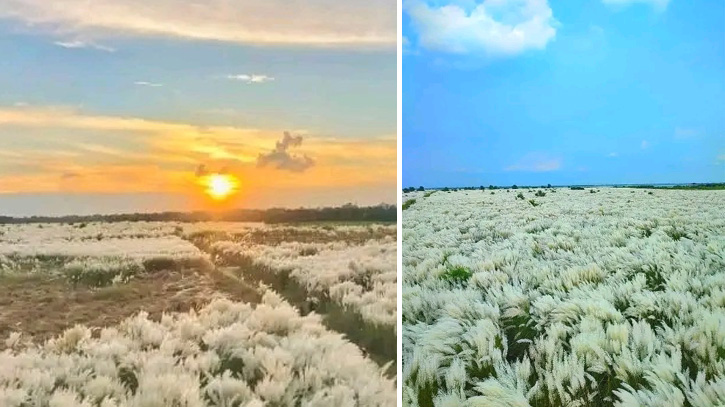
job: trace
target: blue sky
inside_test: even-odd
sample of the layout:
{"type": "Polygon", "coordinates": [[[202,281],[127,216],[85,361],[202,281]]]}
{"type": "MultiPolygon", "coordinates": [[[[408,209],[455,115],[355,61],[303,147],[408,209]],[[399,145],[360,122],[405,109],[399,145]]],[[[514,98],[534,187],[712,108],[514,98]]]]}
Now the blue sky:
{"type": "Polygon", "coordinates": [[[405,0],[403,20],[403,186],[436,186],[621,183],[725,182],[725,1],[644,0],[589,0],[578,2],[550,2],[534,0],[439,1],[405,0]]]}
{"type": "Polygon", "coordinates": [[[84,0],[0,0],[0,214],[22,215],[165,210],[209,209],[212,204],[204,195],[197,169],[228,173],[240,179],[241,189],[225,206],[249,207],[334,205],[349,202],[371,204],[396,201],[396,0],[373,0],[363,6],[355,0],[315,0],[293,3],[283,0],[210,0],[201,5],[183,0],[96,0],[92,4],[84,0]],[[285,142],[284,131],[293,135],[285,142]]]}

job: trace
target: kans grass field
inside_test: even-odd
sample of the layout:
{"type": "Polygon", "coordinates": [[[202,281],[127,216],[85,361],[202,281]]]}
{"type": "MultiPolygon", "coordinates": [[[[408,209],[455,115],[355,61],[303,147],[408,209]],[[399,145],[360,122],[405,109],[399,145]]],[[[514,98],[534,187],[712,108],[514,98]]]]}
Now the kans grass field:
{"type": "Polygon", "coordinates": [[[651,407],[683,406],[700,407],[725,406],[725,190],[705,191],[604,188],[583,189],[516,189],[404,193],[403,231],[403,330],[402,381],[405,406],[470,407],[646,406],[651,407]]]}
{"type": "Polygon", "coordinates": [[[396,298],[396,225],[359,224],[353,225],[313,224],[302,226],[241,223],[101,222],[96,223],[0,225],[0,407],[46,406],[50,407],[269,406],[395,406],[396,298]]]}

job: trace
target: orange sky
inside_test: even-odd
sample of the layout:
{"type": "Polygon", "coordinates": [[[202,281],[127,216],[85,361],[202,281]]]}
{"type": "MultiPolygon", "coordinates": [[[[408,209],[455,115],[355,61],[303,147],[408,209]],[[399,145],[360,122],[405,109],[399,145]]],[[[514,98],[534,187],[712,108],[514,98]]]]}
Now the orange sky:
{"type": "Polygon", "coordinates": [[[391,193],[372,198],[377,202],[395,200],[396,168],[396,140],[392,135],[366,138],[340,138],[318,137],[302,130],[292,133],[302,137],[301,145],[289,146],[284,152],[290,160],[301,160],[306,156],[315,164],[298,171],[281,168],[275,164],[260,166],[257,159],[262,154],[270,154],[282,137],[284,129],[253,129],[225,126],[199,126],[176,122],[164,122],[128,117],[94,116],[75,109],[55,108],[15,107],[0,109],[0,193],[168,193],[185,195],[197,202],[206,202],[197,172],[201,164],[210,172],[226,172],[238,178],[240,183],[239,195],[230,201],[248,207],[255,207],[254,201],[282,190],[303,192],[313,190],[357,187],[384,190],[389,187],[391,193]]]}

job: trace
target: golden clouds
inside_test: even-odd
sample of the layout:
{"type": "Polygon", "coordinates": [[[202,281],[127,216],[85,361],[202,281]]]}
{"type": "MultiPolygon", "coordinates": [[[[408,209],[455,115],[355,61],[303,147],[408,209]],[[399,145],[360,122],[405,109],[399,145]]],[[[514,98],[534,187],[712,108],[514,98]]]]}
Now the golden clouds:
{"type": "Polygon", "coordinates": [[[298,172],[282,171],[273,166],[257,166],[258,157],[272,153],[283,134],[282,129],[254,129],[226,126],[199,126],[190,124],[128,117],[88,115],[76,110],[57,108],[0,109],[0,192],[171,192],[198,193],[195,170],[201,163],[213,168],[224,168],[241,179],[245,187],[261,193],[272,188],[329,188],[363,186],[396,185],[396,142],[394,138],[323,138],[307,135],[294,152],[314,158],[315,165],[298,172]]]}

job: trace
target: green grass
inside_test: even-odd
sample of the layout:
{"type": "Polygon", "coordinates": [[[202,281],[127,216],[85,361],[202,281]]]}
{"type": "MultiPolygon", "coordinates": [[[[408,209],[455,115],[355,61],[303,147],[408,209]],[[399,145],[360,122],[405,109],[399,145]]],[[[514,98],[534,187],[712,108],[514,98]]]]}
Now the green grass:
{"type": "Polygon", "coordinates": [[[463,283],[469,280],[473,273],[465,267],[459,266],[455,266],[449,269],[440,277],[444,280],[449,281],[455,283],[463,283]]]}
{"type": "Polygon", "coordinates": [[[410,206],[416,203],[416,200],[414,199],[409,199],[403,203],[402,208],[403,210],[407,210],[410,206]]]}

